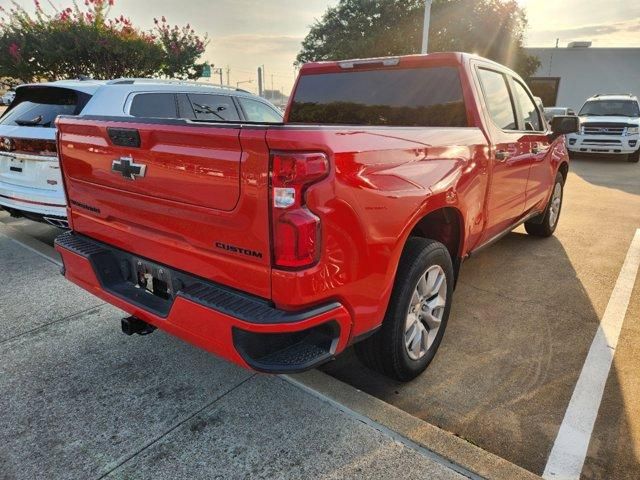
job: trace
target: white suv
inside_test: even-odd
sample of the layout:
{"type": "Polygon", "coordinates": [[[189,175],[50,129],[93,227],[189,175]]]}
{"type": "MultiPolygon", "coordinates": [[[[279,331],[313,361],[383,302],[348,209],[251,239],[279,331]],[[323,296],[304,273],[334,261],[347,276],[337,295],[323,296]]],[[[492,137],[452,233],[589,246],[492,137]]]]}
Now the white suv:
{"type": "Polygon", "coordinates": [[[595,95],[587,100],[578,114],[580,118],[580,131],[567,136],[567,146],[570,153],[599,153],[627,155],[630,162],[638,162],[640,158],[640,104],[636,96],[628,95],[595,95]]]}
{"type": "Polygon", "coordinates": [[[282,123],[282,113],[266,100],[239,89],[209,85],[202,83],[145,79],[120,79],[111,81],[75,80],[17,86],[15,100],[0,119],[0,207],[15,216],[21,216],[66,228],[66,202],[56,148],[55,118],[59,115],[127,116],[153,118],[173,118],[196,122],[235,122],[282,123]]]}
{"type": "Polygon", "coordinates": [[[15,92],[14,90],[10,90],[0,97],[0,105],[10,105],[13,100],[14,100],[15,96],[15,92]]]}

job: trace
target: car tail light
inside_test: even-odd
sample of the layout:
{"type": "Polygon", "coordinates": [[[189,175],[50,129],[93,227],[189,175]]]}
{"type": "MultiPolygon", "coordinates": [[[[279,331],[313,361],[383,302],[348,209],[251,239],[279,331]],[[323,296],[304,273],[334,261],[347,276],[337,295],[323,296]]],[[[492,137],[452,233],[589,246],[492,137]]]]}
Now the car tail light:
{"type": "Polygon", "coordinates": [[[273,250],[275,266],[287,268],[303,268],[311,265],[317,261],[319,257],[321,238],[321,220],[306,207],[304,195],[307,188],[325,177],[330,169],[327,156],[323,153],[274,152],[272,156],[271,185],[273,250]]]}
{"type": "Polygon", "coordinates": [[[9,151],[13,153],[18,153],[42,156],[56,156],[57,151],[56,142],[52,140],[26,139],[4,137],[0,137],[0,151],[9,151]]]}

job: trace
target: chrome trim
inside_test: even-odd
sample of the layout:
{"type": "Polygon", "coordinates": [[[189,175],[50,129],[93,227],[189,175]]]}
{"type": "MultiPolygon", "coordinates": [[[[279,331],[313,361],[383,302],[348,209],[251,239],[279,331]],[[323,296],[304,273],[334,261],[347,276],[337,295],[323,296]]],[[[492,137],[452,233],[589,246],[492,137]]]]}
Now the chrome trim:
{"type": "Polygon", "coordinates": [[[69,225],[67,220],[56,218],[55,218],[44,216],[43,219],[45,222],[58,228],[65,229],[69,229],[69,225]]]}
{"type": "Polygon", "coordinates": [[[20,153],[4,152],[0,151],[0,155],[11,159],[26,160],[38,161],[51,162],[58,162],[59,160],[57,156],[48,156],[28,154],[20,153]]]}

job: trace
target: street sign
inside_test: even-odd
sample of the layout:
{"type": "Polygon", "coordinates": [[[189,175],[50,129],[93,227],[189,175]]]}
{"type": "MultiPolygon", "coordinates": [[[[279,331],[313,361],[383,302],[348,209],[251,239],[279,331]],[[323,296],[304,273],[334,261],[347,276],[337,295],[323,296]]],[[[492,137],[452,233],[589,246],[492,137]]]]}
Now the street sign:
{"type": "Polygon", "coordinates": [[[204,78],[210,78],[211,76],[211,65],[207,64],[206,63],[203,67],[202,74],[200,75],[204,78]]]}

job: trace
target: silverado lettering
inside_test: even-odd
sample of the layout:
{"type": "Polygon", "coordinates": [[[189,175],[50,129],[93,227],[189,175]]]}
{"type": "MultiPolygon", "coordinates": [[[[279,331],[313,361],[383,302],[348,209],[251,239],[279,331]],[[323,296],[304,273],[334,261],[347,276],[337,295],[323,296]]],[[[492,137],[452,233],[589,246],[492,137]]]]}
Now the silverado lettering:
{"type": "Polygon", "coordinates": [[[304,371],[330,360],[352,344],[364,363],[398,380],[407,381],[422,372],[432,360],[444,335],[460,266],[468,256],[523,223],[529,235],[551,236],[558,223],[569,164],[564,135],[577,130],[577,117],[557,116],[548,125],[524,81],[510,69],[477,56],[452,53],[304,64],[291,96],[283,124],[252,124],[135,118],[58,117],[58,149],[64,172],[72,231],[56,240],[67,278],[136,317],[123,322],[144,332],[160,328],[245,367],[272,373],[304,371]],[[133,182],[111,172],[111,159],[128,155],[128,147],[109,141],[109,128],[120,128],[124,120],[143,141],[137,154],[149,167],[143,180],[133,182]],[[141,256],[154,265],[153,282],[172,287],[176,295],[141,295],[137,279],[122,268],[141,256]],[[89,203],[104,214],[98,219],[84,211],[89,203]],[[220,249],[240,255],[218,255],[220,249]]]}
{"type": "Polygon", "coordinates": [[[83,209],[86,210],[96,213],[100,213],[100,209],[81,202],[79,202],[75,200],[71,200],[70,203],[73,205],[83,209]]]}

